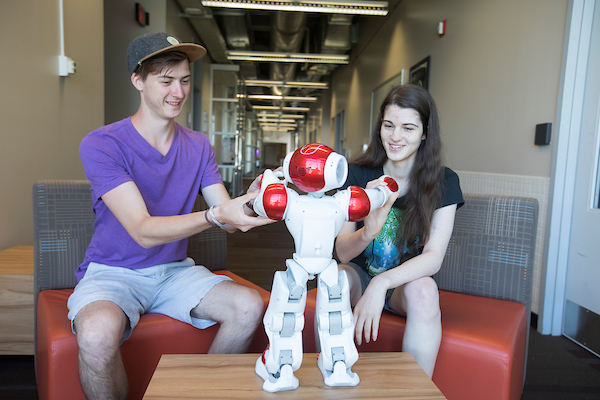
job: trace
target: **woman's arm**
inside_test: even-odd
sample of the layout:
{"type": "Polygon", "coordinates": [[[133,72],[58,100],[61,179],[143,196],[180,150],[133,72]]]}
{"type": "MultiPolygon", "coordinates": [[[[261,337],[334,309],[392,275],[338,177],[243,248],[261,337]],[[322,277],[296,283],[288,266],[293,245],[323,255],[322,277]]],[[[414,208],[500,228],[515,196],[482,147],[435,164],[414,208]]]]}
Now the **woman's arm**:
{"type": "MultiPolygon", "coordinates": [[[[357,230],[355,222],[345,222],[336,239],[335,247],[337,255],[341,263],[346,263],[362,253],[371,241],[378,235],[386,221],[389,212],[392,206],[400,194],[396,192],[390,195],[385,205],[371,211],[364,221],[364,226],[357,230]]],[[[369,190],[387,184],[378,179],[368,183],[366,186],[369,190]]]]}
{"type": "Polygon", "coordinates": [[[356,324],[355,331],[356,342],[361,345],[363,336],[366,342],[377,340],[379,322],[385,302],[386,290],[398,287],[422,277],[431,276],[438,272],[444,258],[453,228],[455,214],[457,206],[453,204],[436,210],[433,216],[430,237],[421,254],[403,263],[399,266],[391,269],[376,276],[371,280],[364,293],[356,305],[354,311],[354,316],[356,324]]]}
{"type": "Polygon", "coordinates": [[[444,258],[453,229],[454,221],[456,210],[456,204],[452,204],[436,210],[433,215],[431,229],[430,237],[428,241],[425,245],[421,254],[403,263],[398,268],[393,268],[383,273],[378,275],[374,278],[386,283],[383,286],[387,289],[395,288],[419,278],[427,276],[432,276],[439,271],[444,258]]]}

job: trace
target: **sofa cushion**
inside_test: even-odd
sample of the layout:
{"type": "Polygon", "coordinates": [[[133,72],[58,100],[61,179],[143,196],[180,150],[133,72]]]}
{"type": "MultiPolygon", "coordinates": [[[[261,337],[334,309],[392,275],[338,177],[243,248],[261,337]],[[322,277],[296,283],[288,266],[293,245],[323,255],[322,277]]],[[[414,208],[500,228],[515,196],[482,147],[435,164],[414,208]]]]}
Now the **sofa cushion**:
{"type": "MultiPolygon", "coordinates": [[[[525,307],[519,303],[440,290],[440,305],[442,313],[442,340],[433,379],[444,395],[450,400],[484,399],[489,400],[519,400],[522,390],[527,326],[525,307]]],[[[402,351],[402,338],[406,322],[405,318],[384,311],[381,319],[378,338],[376,342],[364,343],[358,346],[359,352],[402,351]]],[[[316,290],[308,291],[304,337],[304,352],[315,352],[314,327],[314,309],[316,305],[316,290]]]]}

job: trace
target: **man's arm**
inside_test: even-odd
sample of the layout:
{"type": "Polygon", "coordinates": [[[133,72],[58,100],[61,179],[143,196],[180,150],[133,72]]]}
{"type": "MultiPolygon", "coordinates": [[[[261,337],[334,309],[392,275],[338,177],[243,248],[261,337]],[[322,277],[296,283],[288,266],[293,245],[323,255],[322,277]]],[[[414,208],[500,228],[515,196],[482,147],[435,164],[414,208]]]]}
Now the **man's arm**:
{"type": "MultiPolygon", "coordinates": [[[[104,202],[134,240],[144,248],[149,248],[183,239],[210,228],[205,216],[206,211],[202,211],[184,215],[158,217],[150,215],[140,192],[135,183],[130,181],[120,185],[101,196],[104,202]]],[[[220,205],[213,210],[216,218],[220,223],[229,224],[228,230],[235,231],[235,229],[246,231],[253,227],[267,224],[275,221],[264,218],[254,218],[246,216],[243,211],[243,205],[256,196],[254,192],[231,200],[222,184],[214,184],[202,190],[208,205],[220,205]]]]}
{"type": "Polygon", "coordinates": [[[183,239],[210,227],[204,216],[200,213],[162,217],[154,217],[150,215],[140,192],[134,182],[130,181],[122,184],[102,195],[102,199],[110,210],[115,216],[134,240],[144,248],[149,248],[183,239]]]}
{"type": "MultiPolygon", "coordinates": [[[[249,201],[254,199],[260,193],[254,186],[258,185],[254,183],[260,181],[258,177],[245,194],[234,199],[230,199],[225,187],[221,184],[215,184],[202,189],[202,193],[208,205],[213,206],[213,214],[218,222],[226,225],[221,228],[231,233],[238,229],[245,232],[254,227],[268,224],[277,221],[266,218],[260,216],[256,217],[248,215],[250,211],[246,205],[249,201]]],[[[208,217],[212,220],[211,216],[208,217]]]]}

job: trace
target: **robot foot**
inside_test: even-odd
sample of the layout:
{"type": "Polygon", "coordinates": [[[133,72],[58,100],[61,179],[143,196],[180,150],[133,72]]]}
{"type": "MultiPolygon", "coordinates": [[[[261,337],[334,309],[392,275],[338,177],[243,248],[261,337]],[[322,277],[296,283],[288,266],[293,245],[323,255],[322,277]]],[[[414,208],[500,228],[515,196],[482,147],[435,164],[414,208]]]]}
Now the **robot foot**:
{"type": "Polygon", "coordinates": [[[324,383],[328,386],[357,386],[360,382],[359,376],[351,371],[351,368],[346,368],[346,364],[342,361],[337,361],[333,367],[333,371],[329,371],[324,368],[322,360],[319,355],[318,362],[318,366],[324,378],[324,383]]]}
{"type": "Polygon", "coordinates": [[[258,376],[264,380],[263,390],[271,393],[281,391],[296,390],[299,386],[299,380],[294,375],[291,365],[287,364],[281,366],[277,378],[274,374],[270,374],[267,370],[266,367],[262,361],[262,357],[259,357],[256,362],[255,370],[258,376]]]}

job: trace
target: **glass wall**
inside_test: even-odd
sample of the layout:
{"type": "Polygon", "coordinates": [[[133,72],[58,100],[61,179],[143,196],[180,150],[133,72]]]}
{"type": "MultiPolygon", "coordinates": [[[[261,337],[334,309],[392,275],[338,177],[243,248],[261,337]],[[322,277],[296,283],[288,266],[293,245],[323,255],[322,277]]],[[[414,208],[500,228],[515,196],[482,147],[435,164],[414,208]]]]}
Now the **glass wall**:
{"type": "Polygon", "coordinates": [[[241,112],[238,85],[238,79],[239,67],[234,65],[226,65],[212,64],[211,69],[211,108],[210,139],[215,152],[217,163],[224,183],[231,196],[235,197],[242,192],[242,177],[240,172],[242,167],[242,140],[243,116],[241,112]]]}

